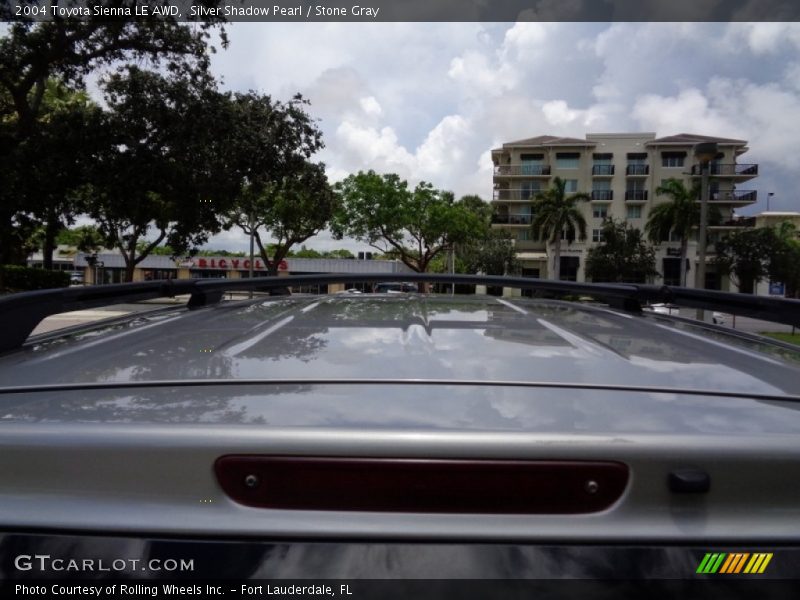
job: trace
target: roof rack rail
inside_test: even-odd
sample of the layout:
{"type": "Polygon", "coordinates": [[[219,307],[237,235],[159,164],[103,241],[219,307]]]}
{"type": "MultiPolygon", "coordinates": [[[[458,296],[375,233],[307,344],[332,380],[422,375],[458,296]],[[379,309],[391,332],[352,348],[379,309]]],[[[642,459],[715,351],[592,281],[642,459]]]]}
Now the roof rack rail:
{"type": "MultiPolygon", "coordinates": [[[[0,352],[12,350],[21,346],[41,320],[52,314],[155,298],[191,294],[186,307],[194,309],[219,302],[225,292],[246,290],[279,291],[291,286],[318,285],[341,283],[381,282],[387,279],[385,272],[356,274],[296,275],[263,277],[248,279],[195,279],[142,282],[31,291],[13,294],[0,298],[0,352]]],[[[638,284],[583,283],[516,277],[452,274],[398,273],[404,281],[417,282],[477,285],[530,289],[556,295],[587,295],[604,301],[614,307],[631,312],[641,312],[642,303],[670,303],[686,307],[721,311],[800,327],[800,300],[770,298],[744,294],[676,287],[638,284]]]]}

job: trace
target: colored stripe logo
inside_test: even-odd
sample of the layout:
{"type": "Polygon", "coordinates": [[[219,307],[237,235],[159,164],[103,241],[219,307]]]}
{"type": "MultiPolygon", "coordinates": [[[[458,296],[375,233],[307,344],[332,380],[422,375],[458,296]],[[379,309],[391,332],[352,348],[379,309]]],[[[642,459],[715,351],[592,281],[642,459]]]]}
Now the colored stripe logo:
{"type": "Polygon", "coordinates": [[[767,566],[773,557],[773,553],[706,553],[696,570],[696,574],[761,574],[765,572],[767,566]]]}

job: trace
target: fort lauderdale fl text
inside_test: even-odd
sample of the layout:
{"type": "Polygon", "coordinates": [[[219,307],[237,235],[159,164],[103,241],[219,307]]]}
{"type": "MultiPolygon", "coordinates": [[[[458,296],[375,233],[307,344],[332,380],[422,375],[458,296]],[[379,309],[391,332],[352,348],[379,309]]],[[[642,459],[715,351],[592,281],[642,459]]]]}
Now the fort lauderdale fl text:
{"type": "Polygon", "coordinates": [[[241,589],[210,585],[187,585],[181,586],[170,584],[155,585],[141,584],[85,585],[78,584],[70,585],[61,584],[36,585],[16,584],[14,592],[18,595],[46,595],[49,591],[52,595],[63,596],[78,596],[129,595],[158,597],[160,592],[166,596],[183,596],[187,595],[220,596],[229,591],[245,596],[279,595],[306,596],[353,596],[349,585],[339,585],[337,589],[330,585],[252,585],[242,584],[241,589]]]}

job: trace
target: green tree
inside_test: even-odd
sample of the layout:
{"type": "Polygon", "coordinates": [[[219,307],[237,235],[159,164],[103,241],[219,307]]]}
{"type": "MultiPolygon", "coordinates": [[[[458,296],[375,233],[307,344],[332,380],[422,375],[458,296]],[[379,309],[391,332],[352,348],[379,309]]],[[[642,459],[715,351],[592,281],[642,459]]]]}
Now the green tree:
{"type": "Polygon", "coordinates": [[[229,143],[222,137],[227,111],[227,99],[216,91],[213,80],[206,77],[167,76],[134,68],[107,77],[103,84],[108,109],[97,134],[103,138],[102,148],[93,164],[92,184],[83,189],[90,215],[95,219],[108,247],[116,247],[121,251],[126,265],[126,280],[131,281],[135,266],[164,242],[180,253],[205,242],[209,234],[220,229],[219,216],[240,185],[234,169],[225,170],[229,143]]]}
{"type": "Polygon", "coordinates": [[[797,267],[800,256],[800,246],[793,234],[793,226],[776,228],[753,228],[735,232],[723,238],[715,244],[716,250],[715,262],[721,273],[729,275],[742,292],[754,293],[757,283],[768,278],[774,281],[781,281],[796,292],[800,268],[797,267]]]}
{"type": "MultiPolygon", "coordinates": [[[[686,272],[688,248],[688,243],[694,228],[699,226],[700,218],[700,183],[696,182],[689,188],[682,181],[672,178],[656,189],[656,194],[669,196],[670,200],[656,205],[651,209],[645,228],[649,240],[657,244],[670,238],[670,233],[679,238],[680,242],[680,285],[686,287],[686,272]]],[[[708,224],[718,223],[721,219],[720,211],[714,206],[709,206],[708,219],[708,224]]]]}
{"type": "Polygon", "coordinates": [[[97,141],[93,133],[100,121],[101,109],[90,100],[86,92],[70,90],[60,82],[51,78],[46,83],[38,128],[17,147],[16,157],[28,166],[19,174],[22,182],[17,189],[17,201],[23,201],[32,218],[42,225],[41,245],[43,254],[43,268],[52,269],[52,257],[59,231],[74,223],[76,215],[86,210],[76,189],[88,179],[92,161],[97,150],[97,141]]]}
{"type": "MultiPolygon", "coordinates": [[[[12,3],[1,3],[0,20],[13,21],[0,40],[0,264],[24,261],[27,249],[23,247],[31,232],[43,219],[48,225],[48,239],[58,230],[57,223],[70,222],[72,214],[62,206],[52,207],[47,203],[55,197],[63,202],[64,194],[53,195],[54,189],[37,194],[35,202],[31,202],[32,156],[36,156],[42,166],[47,162],[65,162],[78,156],[83,146],[74,139],[82,136],[90,141],[95,128],[67,123],[65,119],[48,120],[48,87],[54,79],[73,94],[83,91],[85,77],[100,68],[129,63],[147,64],[156,71],[191,74],[207,72],[210,28],[223,19],[213,19],[198,23],[183,23],[169,17],[144,21],[129,19],[110,20],[99,17],[80,19],[53,19],[47,22],[20,21],[12,16],[12,3]],[[59,153],[53,149],[59,147],[68,149],[59,153]],[[68,136],[54,136],[59,130],[68,136]]],[[[63,177],[72,178],[79,172],[61,168],[58,174],[45,184],[51,186],[62,185],[63,177]]],[[[201,0],[205,6],[215,6],[219,2],[212,0],[201,0]]],[[[156,0],[150,4],[168,5],[167,0],[156,0]]],[[[222,31],[223,46],[228,44],[222,31]]],[[[63,114],[65,106],[56,108],[63,114]]]]}
{"type": "Polygon", "coordinates": [[[369,244],[383,254],[395,256],[415,272],[427,272],[433,260],[456,244],[465,242],[483,231],[483,224],[473,211],[455,201],[451,193],[434,189],[429,183],[421,182],[413,190],[396,174],[378,174],[371,170],[351,175],[334,186],[340,204],[332,222],[332,231],[337,239],[348,236],[369,244]]]}
{"type": "Polygon", "coordinates": [[[490,229],[493,210],[492,205],[485,201],[479,195],[464,195],[458,201],[459,205],[463,206],[472,212],[481,220],[486,224],[487,229],[490,229]]]}
{"type": "MultiPolygon", "coordinates": [[[[272,199],[271,208],[264,216],[264,226],[271,234],[275,242],[275,247],[270,268],[272,273],[277,274],[277,266],[288,254],[292,246],[304,242],[324,229],[332,217],[336,206],[336,198],[329,184],[322,164],[306,163],[298,173],[283,178],[272,199]]],[[[268,261],[263,249],[259,243],[263,260],[268,261]]]]}
{"type": "MultiPolygon", "coordinates": [[[[0,11],[0,20],[13,22],[0,42],[0,102],[0,116],[13,114],[16,131],[15,141],[20,142],[35,130],[43,104],[48,78],[55,77],[75,88],[83,88],[85,77],[97,69],[112,64],[149,61],[153,69],[163,68],[172,72],[204,71],[208,68],[210,29],[225,19],[212,17],[197,23],[187,23],[171,17],[148,20],[120,19],[112,20],[94,15],[85,19],[54,19],[44,22],[23,21],[13,18],[12,5],[4,3],[0,11]]],[[[201,0],[200,4],[210,7],[219,5],[219,0],[201,0]]],[[[169,5],[168,0],[156,1],[149,5],[169,5]]],[[[223,29],[221,36],[223,46],[227,47],[227,38],[223,29]]]]}
{"type": "Polygon", "coordinates": [[[300,249],[289,253],[290,257],[315,259],[324,257],[322,253],[312,248],[308,248],[303,244],[300,249]]]}
{"type": "Polygon", "coordinates": [[[586,276],[595,282],[621,282],[642,283],[650,281],[659,274],[655,268],[655,249],[644,240],[641,230],[630,226],[624,221],[616,222],[612,219],[607,219],[603,222],[601,243],[589,250],[586,263],[586,276]]]}
{"type": "Polygon", "coordinates": [[[335,250],[327,251],[322,254],[326,258],[354,259],[355,255],[351,251],[347,249],[337,249],[335,250]]]}
{"type": "Polygon", "coordinates": [[[521,264],[517,259],[512,236],[508,231],[489,229],[483,236],[475,238],[457,246],[456,255],[457,271],[472,274],[482,273],[488,275],[498,275],[515,274],[521,271],[521,264]]]}
{"type": "Polygon", "coordinates": [[[769,276],[772,281],[783,282],[786,287],[786,296],[800,298],[800,242],[796,226],[789,222],[784,222],[776,229],[777,241],[777,250],[770,263],[769,276]]]}
{"type": "Polygon", "coordinates": [[[95,252],[103,246],[104,240],[103,236],[97,228],[91,225],[87,225],[69,229],[62,229],[56,237],[56,244],[61,244],[74,247],[81,251],[90,253],[95,252]]]}
{"type": "Polygon", "coordinates": [[[236,202],[234,207],[227,215],[228,227],[236,225],[247,235],[252,234],[261,256],[272,274],[277,274],[278,266],[283,259],[290,255],[292,247],[303,242],[324,229],[333,215],[336,200],[324,171],[324,165],[303,162],[298,170],[263,188],[259,193],[252,187],[248,187],[236,202]],[[261,235],[261,229],[265,229],[275,241],[267,247],[261,235]]]}
{"type": "Polygon", "coordinates": [[[532,208],[532,216],[531,228],[533,235],[538,239],[547,239],[554,247],[553,270],[553,279],[560,280],[560,265],[562,232],[566,233],[568,242],[574,239],[576,231],[580,240],[586,239],[586,221],[578,205],[579,202],[591,200],[587,193],[576,193],[568,196],[566,192],[566,182],[559,177],[555,177],[551,188],[537,195],[532,208]]]}

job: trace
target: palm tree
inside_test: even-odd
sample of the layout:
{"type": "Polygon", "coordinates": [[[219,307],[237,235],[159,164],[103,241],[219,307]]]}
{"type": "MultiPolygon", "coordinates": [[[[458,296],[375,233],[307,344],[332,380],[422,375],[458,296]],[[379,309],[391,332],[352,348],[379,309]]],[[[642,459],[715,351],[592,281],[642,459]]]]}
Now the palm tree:
{"type": "MultiPolygon", "coordinates": [[[[700,217],[700,205],[698,201],[700,194],[700,183],[696,182],[689,188],[681,181],[677,179],[669,179],[656,189],[656,194],[670,196],[670,201],[656,205],[651,210],[645,228],[647,234],[650,241],[657,244],[669,238],[671,232],[680,239],[680,285],[686,287],[686,261],[688,250],[688,242],[693,228],[699,225],[700,217]]],[[[710,207],[709,216],[709,222],[719,221],[719,211],[714,207],[710,207]]]]}
{"type": "Polygon", "coordinates": [[[562,231],[578,232],[578,239],[582,240],[586,238],[586,221],[577,204],[581,201],[590,200],[589,194],[583,193],[578,193],[567,196],[565,190],[566,182],[559,177],[555,177],[551,188],[537,195],[532,211],[533,215],[531,226],[533,235],[538,239],[546,239],[554,245],[553,279],[560,280],[560,259],[562,231]]]}

